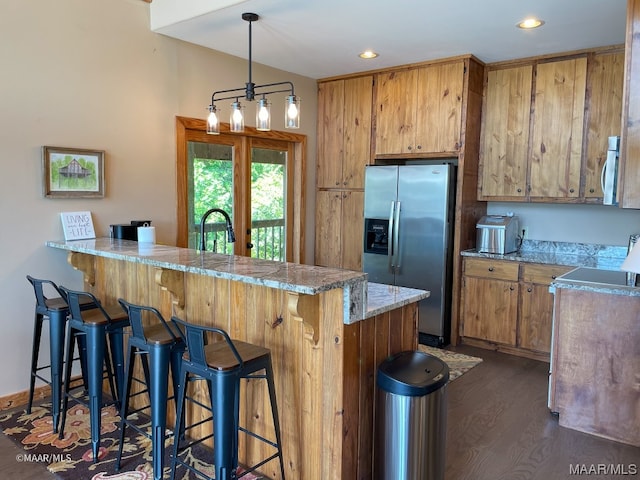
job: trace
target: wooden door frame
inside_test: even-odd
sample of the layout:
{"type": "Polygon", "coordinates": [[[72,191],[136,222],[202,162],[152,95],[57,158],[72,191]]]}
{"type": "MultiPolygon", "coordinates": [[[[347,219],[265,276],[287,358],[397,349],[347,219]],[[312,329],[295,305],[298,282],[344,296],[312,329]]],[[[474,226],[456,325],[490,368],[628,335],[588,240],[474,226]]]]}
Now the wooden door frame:
{"type": "MultiPolygon", "coordinates": [[[[292,167],[287,173],[293,183],[292,199],[291,218],[287,218],[289,225],[286,236],[291,236],[291,255],[287,255],[289,261],[296,263],[303,263],[305,256],[305,215],[306,199],[305,184],[307,139],[306,135],[296,134],[280,131],[261,132],[252,127],[245,127],[245,131],[239,135],[249,138],[286,141],[294,144],[292,167]]],[[[197,135],[206,134],[206,120],[186,117],[176,116],[176,161],[177,223],[176,246],[188,248],[188,220],[187,216],[188,208],[188,177],[187,172],[188,160],[187,137],[195,132],[197,135]]],[[[235,135],[230,132],[228,123],[220,123],[221,134],[235,135]]],[[[243,142],[243,148],[247,148],[247,142],[243,142]]]]}

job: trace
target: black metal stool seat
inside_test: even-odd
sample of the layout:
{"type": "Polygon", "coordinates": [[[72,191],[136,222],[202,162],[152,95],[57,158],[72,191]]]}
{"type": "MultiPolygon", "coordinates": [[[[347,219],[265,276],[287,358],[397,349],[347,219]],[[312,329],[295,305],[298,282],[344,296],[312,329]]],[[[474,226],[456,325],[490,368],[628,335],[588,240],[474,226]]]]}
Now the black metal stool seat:
{"type": "MultiPolygon", "coordinates": [[[[63,353],[65,341],[66,324],[69,313],[68,305],[60,288],[51,280],[35,278],[27,275],[27,279],[33,287],[36,299],[34,322],[34,332],[32,350],[29,396],[27,407],[27,413],[31,414],[36,380],[40,380],[49,385],[51,389],[52,403],[52,421],[54,433],[58,431],[58,422],[62,389],[63,353]],[[43,324],[48,318],[49,322],[50,359],[49,364],[39,366],[39,354],[43,324]],[[51,290],[56,292],[59,296],[48,298],[45,294],[45,286],[49,286],[51,290]],[[43,377],[39,372],[48,368],[50,372],[50,378],[43,377]]],[[[90,299],[83,299],[79,307],[83,310],[96,307],[90,299]]],[[[85,380],[85,359],[80,357],[83,375],[85,380]]]]}
{"type": "Polygon", "coordinates": [[[268,462],[278,458],[280,467],[280,478],[284,480],[284,465],[282,455],[280,430],[270,349],[245,342],[232,340],[223,329],[194,325],[173,317],[172,321],[182,329],[187,345],[187,351],[182,358],[177,404],[176,423],[172,463],[171,480],[175,478],[176,468],[181,464],[198,475],[209,480],[226,480],[239,478],[256,470],[268,462]],[[212,437],[211,435],[192,441],[181,447],[179,441],[183,436],[184,403],[189,399],[202,407],[208,407],[212,414],[209,420],[213,421],[213,460],[215,476],[209,477],[180,458],[185,449],[212,437]],[[240,426],[239,415],[240,379],[267,379],[276,442],[263,437],[240,426]],[[243,432],[273,447],[276,453],[254,465],[248,466],[242,474],[238,475],[238,432],[243,432]],[[187,385],[191,380],[205,380],[209,386],[210,405],[206,406],[187,396],[187,385]],[[223,341],[207,344],[207,333],[219,336],[223,341]]]}
{"type": "Polygon", "coordinates": [[[165,440],[168,436],[166,432],[166,421],[168,398],[168,376],[170,368],[172,374],[174,397],[179,388],[178,383],[181,358],[185,349],[185,343],[176,327],[167,323],[158,310],[152,307],[135,305],[119,299],[121,306],[128,313],[132,332],[128,339],[128,357],[126,365],[126,381],[123,392],[121,406],[120,439],[115,471],[120,471],[126,426],[130,426],[140,433],[152,439],[152,458],[154,479],[159,480],[163,478],[165,440]],[[140,379],[134,379],[146,385],[146,389],[134,395],[130,394],[134,367],[135,357],[140,357],[145,378],[143,383],[140,379]],[[139,412],[150,409],[151,419],[151,434],[128,419],[130,414],[139,412]],[[147,392],[149,396],[149,404],[134,411],[129,411],[129,400],[133,397],[147,392]]]}
{"type": "Polygon", "coordinates": [[[129,325],[128,316],[119,305],[104,307],[97,298],[89,292],[75,291],[60,286],[70,308],[69,333],[67,341],[67,363],[65,373],[65,389],[63,397],[63,408],[59,436],[63,438],[69,397],[83,404],[80,399],[72,396],[69,392],[69,383],[71,374],[70,361],[73,355],[74,337],[83,336],[86,348],[88,395],[88,404],[91,427],[91,443],[94,463],[98,460],[101,424],[101,409],[103,405],[102,383],[103,379],[103,364],[106,368],[113,398],[118,409],[124,382],[123,330],[129,325]],[[90,310],[81,310],[80,305],[82,298],[90,298],[97,306],[90,310]],[[114,386],[113,377],[115,377],[115,389],[114,386]]]}

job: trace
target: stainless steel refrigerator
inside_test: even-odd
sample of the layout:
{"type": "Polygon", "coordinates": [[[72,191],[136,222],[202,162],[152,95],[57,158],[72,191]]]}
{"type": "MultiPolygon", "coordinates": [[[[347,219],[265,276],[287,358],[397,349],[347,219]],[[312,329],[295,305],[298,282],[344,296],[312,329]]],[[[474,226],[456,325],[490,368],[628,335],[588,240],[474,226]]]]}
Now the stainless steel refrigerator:
{"type": "Polygon", "coordinates": [[[435,165],[412,165],[366,166],[365,183],[363,271],[367,273],[370,282],[416,288],[431,291],[430,297],[419,302],[419,322],[420,342],[440,346],[449,344],[452,266],[452,234],[454,219],[455,181],[455,164],[439,164],[435,165]]]}

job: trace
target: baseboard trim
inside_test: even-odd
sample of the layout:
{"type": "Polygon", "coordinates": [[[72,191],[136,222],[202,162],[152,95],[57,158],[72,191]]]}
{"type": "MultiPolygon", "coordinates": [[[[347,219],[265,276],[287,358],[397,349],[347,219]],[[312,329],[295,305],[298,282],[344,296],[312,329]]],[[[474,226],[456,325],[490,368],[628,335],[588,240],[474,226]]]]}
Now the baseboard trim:
{"type": "MultiPolygon", "coordinates": [[[[2,397],[0,397],[0,411],[4,411],[24,405],[28,404],[29,390],[25,390],[2,397]]],[[[50,396],[50,385],[44,385],[35,388],[34,393],[34,402],[42,400],[50,396]]]]}

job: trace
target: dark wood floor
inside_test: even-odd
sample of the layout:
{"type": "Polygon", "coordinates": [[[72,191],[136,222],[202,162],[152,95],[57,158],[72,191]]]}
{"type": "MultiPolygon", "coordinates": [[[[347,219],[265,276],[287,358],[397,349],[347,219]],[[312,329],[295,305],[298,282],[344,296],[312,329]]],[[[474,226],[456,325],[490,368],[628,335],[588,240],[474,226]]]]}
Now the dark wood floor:
{"type": "MultiPolygon", "coordinates": [[[[592,479],[640,478],[640,449],[560,427],[557,420],[547,409],[547,379],[548,365],[544,363],[480,349],[461,346],[456,351],[482,357],[485,361],[448,386],[448,432],[446,454],[446,480],[538,480],[575,479],[578,475],[571,475],[570,466],[583,465],[587,468],[601,464],[636,466],[636,475],[587,475],[592,479]]],[[[0,435],[0,477],[10,480],[51,479],[57,478],[46,471],[46,465],[19,462],[16,457],[23,451],[4,435],[0,435]]]]}
{"type": "Polygon", "coordinates": [[[446,459],[446,480],[538,480],[575,479],[578,475],[570,474],[570,466],[583,465],[587,468],[601,464],[627,466],[627,475],[588,475],[589,478],[640,478],[640,449],[561,427],[557,418],[550,414],[547,407],[548,364],[481,349],[461,346],[456,351],[484,358],[483,362],[461,377],[448,385],[448,429],[446,459]]]}

